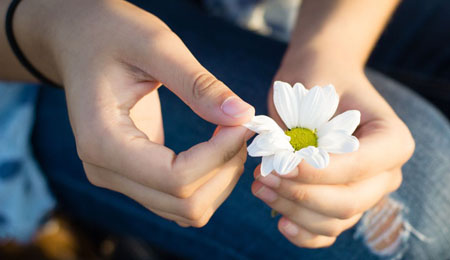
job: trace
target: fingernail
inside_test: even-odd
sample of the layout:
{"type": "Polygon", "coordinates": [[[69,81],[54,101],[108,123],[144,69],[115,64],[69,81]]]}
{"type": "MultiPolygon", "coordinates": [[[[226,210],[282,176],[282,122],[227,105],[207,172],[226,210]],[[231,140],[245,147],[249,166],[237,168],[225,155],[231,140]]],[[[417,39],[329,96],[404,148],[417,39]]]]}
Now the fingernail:
{"type": "Polygon", "coordinates": [[[284,218],[280,224],[283,230],[287,235],[292,236],[296,236],[298,234],[299,230],[297,225],[286,219],[285,220],[284,218]]]}
{"type": "Polygon", "coordinates": [[[259,198],[264,201],[271,202],[275,201],[277,197],[277,194],[273,191],[266,187],[262,185],[261,186],[256,192],[255,195],[259,198]]]}
{"type": "Polygon", "coordinates": [[[257,180],[270,187],[274,188],[278,188],[280,184],[281,180],[278,176],[272,173],[264,177],[262,176],[258,177],[257,180]]]}
{"type": "Polygon", "coordinates": [[[243,101],[239,98],[235,96],[230,96],[232,97],[229,97],[222,103],[221,108],[224,113],[230,116],[235,118],[239,118],[244,116],[250,113],[253,109],[254,108],[247,103],[243,101]]]}

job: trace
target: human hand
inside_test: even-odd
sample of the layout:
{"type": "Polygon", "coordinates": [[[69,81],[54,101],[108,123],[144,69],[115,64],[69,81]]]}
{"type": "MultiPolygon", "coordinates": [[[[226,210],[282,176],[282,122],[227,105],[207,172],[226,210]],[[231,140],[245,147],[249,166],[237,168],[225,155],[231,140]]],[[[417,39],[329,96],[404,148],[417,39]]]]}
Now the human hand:
{"type": "Polygon", "coordinates": [[[214,212],[232,191],[243,170],[243,164],[246,159],[245,142],[251,133],[239,125],[251,119],[255,110],[242,100],[201,66],[178,37],[158,18],[124,1],[59,1],[47,0],[36,3],[26,3],[20,8],[29,9],[34,4],[37,10],[49,16],[44,22],[46,29],[39,43],[48,51],[50,59],[43,63],[35,62],[36,56],[25,47],[25,53],[37,67],[53,80],[62,84],[65,88],[70,119],[76,141],[78,153],[82,161],[87,177],[92,184],[122,193],[138,202],[156,214],[185,226],[201,227],[206,224],[214,212]],[[201,117],[215,124],[221,125],[209,141],[201,143],[178,155],[163,145],[163,130],[157,89],[162,83],[177,95],[201,117]]]}
{"type": "MultiPolygon", "coordinates": [[[[314,168],[303,161],[295,170],[287,175],[280,176],[274,172],[266,177],[260,177],[260,165],[255,170],[254,175],[256,179],[252,185],[252,193],[262,200],[273,209],[283,215],[278,224],[279,230],[289,241],[298,246],[312,248],[324,247],[332,245],[339,234],[356,224],[364,212],[371,208],[387,194],[395,190],[400,186],[402,178],[401,166],[413,155],[414,142],[408,129],[369,82],[361,69],[338,66],[334,67],[328,63],[321,64],[317,62],[302,66],[288,66],[282,67],[275,78],[289,83],[302,82],[309,88],[316,85],[334,84],[340,96],[340,103],[336,114],[353,109],[359,110],[362,116],[360,126],[354,134],[360,141],[359,151],[344,155],[332,154],[328,168],[320,170],[314,168]]],[[[280,125],[284,126],[274,107],[272,100],[272,92],[269,94],[269,115],[277,121],[280,125]]]]}

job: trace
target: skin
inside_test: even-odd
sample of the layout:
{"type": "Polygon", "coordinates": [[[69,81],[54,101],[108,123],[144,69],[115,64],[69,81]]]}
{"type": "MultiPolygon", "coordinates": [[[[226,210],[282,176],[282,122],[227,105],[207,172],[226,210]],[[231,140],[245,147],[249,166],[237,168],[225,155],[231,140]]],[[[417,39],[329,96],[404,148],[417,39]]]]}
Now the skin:
{"type": "MultiPolygon", "coordinates": [[[[182,226],[200,227],[206,224],[213,213],[228,196],[239,179],[246,156],[246,141],[252,135],[239,125],[250,120],[255,110],[243,101],[199,64],[179,38],[158,18],[126,2],[117,0],[83,0],[71,1],[41,0],[21,2],[14,19],[14,32],[21,48],[34,66],[46,76],[63,86],[66,94],[70,120],[75,137],[78,151],[88,178],[92,184],[120,192],[132,198],[163,218],[175,221],[182,226]],[[177,155],[164,145],[163,126],[157,89],[163,83],[204,119],[220,126],[211,139],[177,155]],[[235,97],[225,110],[223,104],[230,97],[235,97]]],[[[306,0],[291,42],[275,79],[292,83],[300,81],[308,87],[333,82],[342,98],[338,113],[350,109],[359,109],[362,114],[362,123],[356,134],[361,142],[360,150],[352,154],[332,157],[328,169],[317,171],[303,162],[293,173],[280,179],[276,185],[258,177],[251,190],[261,198],[260,188],[271,191],[273,200],[262,199],[269,205],[283,215],[279,225],[280,232],[294,245],[313,248],[329,246],[342,231],[355,224],[363,212],[373,206],[384,196],[398,187],[401,181],[401,167],[414,151],[414,142],[407,128],[365,77],[363,70],[366,59],[395,5],[392,0],[340,1],[306,0]],[[296,229],[296,235],[287,233],[296,229]]],[[[35,81],[22,67],[11,52],[5,38],[0,37],[0,78],[4,80],[35,81]]],[[[0,0],[0,14],[3,18],[10,0],[0,0]]],[[[277,118],[270,96],[269,108],[271,116],[277,118]]],[[[4,35],[2,23],[0,33],[4,35]]]]}
{"type": "MultiPolygon", "coordinates": [[[[352,108],[359,110],[362,116],[360,125],[354,134],[360,140],[360,147],[358,151],[348,154],[339,155],[331,154],[330,165],[322,170],[317,170],[303,161],[293,172],[283,176],[272,174],[267,177],[260,177],[259,166],[254,171],[255,180],[251,187],[253,193],[282,215],[278,227],[280,232],[292,243],[301,247],[314,248],[327,247],[333,244],[339,234],[356,224],[366,210],[370,209],[388,194],[400,186],[402,179],[401,167],[408,161],[414,150],[414,141],[408,129],[387,103],[373,87],[364,73],[364,68],[367,58],[384,26],[398,2],[389,0],[383,1],[374,0],[360,1],[343,0],[339,1],[315,0],[305,0],[288,49],[281,66],[274,79],[291,83],[302,82],[308,88],[333,83],[340,97],[340,103],[336,115],[352,108]]],[[[275,109],[271,93],[268,100],[270,116],[276,119],[279,124],[283,124],[275,109]]]]}
{"type": "MultiPolygon", "coordinates": [[[[27,57],[43,74],[64,87],[71,125],[75,136],[78,154],[82,161],[88,179],[94,185],[120,192],[135,200],[159,216],[176,222],[182,226],[202,227],[206,224],[214,212],[228,196],[241,176],[246,158],[246,141],[253,134],[240,125],[250,120],[254,114],[254,108],[243,101],[199,64],[179,38],[158,18],[124,1],[106,0],[85,0],[69,1],[44,0],[40,1],[23,1],[18,7],[14,21],[14,32],[21,48],[27,57]],[[209,140],[178,154],[164,146],[162,117],[157,89],[162,83],[204,119],[220,126],[209,140]]],[[[0,48],[2,57],[0,67],[10,69],[0,72],[3,79],[28,81],[33,79],[16,61],[2,36],[0,48]]],[[[1,1],[1,10],[5,12],[8,1],[1,1]]]]}

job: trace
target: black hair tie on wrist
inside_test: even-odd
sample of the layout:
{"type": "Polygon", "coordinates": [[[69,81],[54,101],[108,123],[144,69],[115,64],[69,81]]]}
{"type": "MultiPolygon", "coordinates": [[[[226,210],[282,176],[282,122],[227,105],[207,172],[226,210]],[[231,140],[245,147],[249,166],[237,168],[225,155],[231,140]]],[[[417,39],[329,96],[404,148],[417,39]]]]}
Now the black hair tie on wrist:
{"type": "Polygon", "coordinates": [[[21,50],[18,44],[14,35],[13,28],[13,17],[16,10],[21,0],[13,0],[9,6],[7,11],[5,23],[5,29],[7,38],[11,48],[13,52],[19,61],[32,75],[43,83],[55,86],[59,85],[46,77],[41,73],[30,63],[21,50]]]}

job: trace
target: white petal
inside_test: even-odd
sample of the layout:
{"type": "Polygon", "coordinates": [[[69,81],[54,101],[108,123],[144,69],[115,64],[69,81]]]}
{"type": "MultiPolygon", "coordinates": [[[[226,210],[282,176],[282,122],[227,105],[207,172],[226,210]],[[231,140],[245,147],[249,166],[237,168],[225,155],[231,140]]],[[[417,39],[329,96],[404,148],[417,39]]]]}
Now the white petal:
{"type": "Polygon", "coordinates": [[[354,136],[349,135],[343,131],[334,131],[328,132],[324,137],[319,137],[318,142],[318,147],[322,148],[331,153],[341,154],[342,153],[347,153],[356,151],[359,147],[359,143],[358,139],[354,136]]]}
{"type": "Polygon", "coordinates": [[[251,121],[248,122],[242,125],[246,127],[252,131],[253,131],[260,134],[272,131],[282,131],[282,130],[275,121],[271,118],[267,116],[263,115],[258,115],[260,116],[254,116],[251,121]]]}
{"type": "Polygon", "coordinates": [[[323,98],[320,102],[322,107],[322,112],[316,120],[317,128],[319,127],[328,121],[334,114],[335,113],[339,103],[339,98],[333,85],[330,84],[322,88],[323,92],[323,98]]]}
{"type": "Polygon", "coordinates": [[[272,156],[266,156],[262,157],[261,170],[260,172],[263,177],[264,177],[268,175],[274,170],[273,163],[274,159],[274,155],[270,155],[272,156]]]}
{"type": "Polygon", "coordinates": [[[328,122],[319,128],[317,133],[318,137],[324,136],[328,133],[332,131],[344,131],[347,135],[351,135],[355,130],[359,124],[360,122],[361,113],[357,110],[350,110],[338,115],[328,122]]]}
{"type": "Polygon", "coordinates": [[[266,156],[274,154],[278,151],[284,151],[282,150],[292,151],[293,149],[292,145],[289,142],[290,138],[283,133],[275,132],[270,132],[258,135],[254,139],[252,143],[248,146],[247,150],[250,156],[255,157],[266,156]]]}
{"type": "Polygon", "coordinates": [[[300,105],[300,126],[313,130],[319,127],[328,121],[336,111],[339,102],[339,98],[336,92],[334,87],[332,85],[328,85],[324,87],[317,86],[313,87],[302,100],[302,102],[300,105]]]}
{"type": "Polygon", "coordinates": [[[300,126],[301,121],[300,120],[300,105],[302,102],[304,97],[308,92],[308,90],[300,83],[295,83],[293,87],[293,91],[296,99],[297,107],[297,115],[296,122],[295,126],[297,127],[300,126]]]}
{"type": "Polygon", "coordinates": [[[300,126],[309,129],[314,130],[316,126],[316,120],[322,112],[322,108],[323,104],[320,103],[323,97],[323,92],[321,87],[317,86],[309,90],[307,94],[303,98],[300,104],[299,113],[300,126]]]}
{"type": "Polygon", "coordinates": [[[307,163],[318,169],[322,169],[327,167],[329,163],[329,154],[325,150],[321,148],[317,148],[313,146],[309,146],[309,147],[301,149],[302,150],[295,152],[297,153],[306,160],[307,163]]]}
{"type": "Polygon", "coordinates": [[[279,81],[274,81],[274,92],[273,99],[275,107],[279,115],[287,127],[290,129],[295,127],[297,122],[298,114],[298,106],[296,98],[293,88],[287,83],[279,81]]]}
{"type": "Polygon", "coordinates": [[[281,175],[287,174],[290,172],[301,162],[302,158],[300,155],[291,151],[281,151],[283,152],[279,152],[274,155],[273,168],[274,166],[275,171],[281,175]]]}

